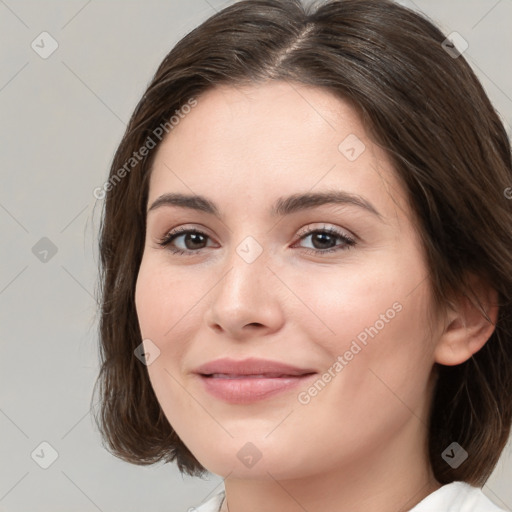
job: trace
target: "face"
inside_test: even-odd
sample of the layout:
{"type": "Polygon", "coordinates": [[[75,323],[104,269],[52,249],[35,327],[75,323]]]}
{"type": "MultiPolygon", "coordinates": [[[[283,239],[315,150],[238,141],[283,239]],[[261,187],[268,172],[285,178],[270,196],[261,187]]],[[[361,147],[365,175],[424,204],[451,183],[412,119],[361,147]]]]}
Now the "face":
{"type": "Polygon", "coordinates": [[[404,193],[385,154],[369,138],[354,109],[323,89],[276,82],[246,88],[222,86],[197,97],[197,106],[182,119],[157,149],[150,181],[145,246],[136,287],[136,308],[145,349],[159,355],[147,367],[151,383],[168,421],[200,463],[215,474],[264,479],[268,471],[276,478],[292,478],[348,466],[380,456],[385,447],[416,453],[421,450],[431,382],[434,348],[427,313],[431,300],[427,266],[404,193]],[[236,366],[210,368],[210,378],[197,374],[198,367],[225,357],[238,362],[254,357],[290,365],[298,371],[261,365],[244,369],[236,366]],[[200,204],[159,200],[166,194],[200,195],[216,208],[192,208],[200,204]],[[316,193],[316,199],[286,199],[316,193]]]}

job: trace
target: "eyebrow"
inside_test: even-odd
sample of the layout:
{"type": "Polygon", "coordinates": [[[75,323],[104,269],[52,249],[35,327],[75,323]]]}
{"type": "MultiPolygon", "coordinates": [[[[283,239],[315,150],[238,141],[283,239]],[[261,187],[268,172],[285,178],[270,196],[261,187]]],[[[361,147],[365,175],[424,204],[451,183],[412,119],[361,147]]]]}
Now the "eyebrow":
{"type": "MultiPolygon", "coordinates": [[[[294,213],[328,204],[352,205],[365,210],[383,220],[383,218],[379,211],[366,199],[358,195],[343,191],[334,190],[314,193],[299,193],[286,197],[279,197],[271,208],[270,213],[273,217],[289,215],[294,213]]],[[[214,202],[203,196],[197,195],[189,195],[178,193],[167,193],[157,198],[150,207],[147,212],[148,213],[162,206],[175,206],[195,210],[214,215],[219,218],[222,217],[218,208],[214,202]]]]}

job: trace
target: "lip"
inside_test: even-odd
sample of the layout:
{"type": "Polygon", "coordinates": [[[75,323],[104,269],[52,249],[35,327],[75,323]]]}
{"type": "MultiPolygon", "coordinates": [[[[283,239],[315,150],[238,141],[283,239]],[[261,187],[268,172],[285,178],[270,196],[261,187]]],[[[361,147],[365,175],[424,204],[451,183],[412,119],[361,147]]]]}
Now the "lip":
{"type": "Polygon", "coordinates": [[[239,360],[227,358],[222,358],[203,364],[193,372],[199,376],[206,391],[215,397],[224,401],[235,404],[246,404],[272,397],[279,393],[290,390],[302,384],[316,375],[316,370],[309,368],[302,368],[276,361],[254,358],[239,360]]]}
{"type": "Polygon", "coordinates": [[[200,366],[193,371],[203,375],[219,374],[245,376],[250,375],[260,375],[275,376],[276,374],[286,376],[298,376],[310,373],[316,373],[316,370],[311,368],[302,368],[276,361],[251,357],[246,359],[238,360],[227,358],[222,358],[214,360],[200,366]]]}

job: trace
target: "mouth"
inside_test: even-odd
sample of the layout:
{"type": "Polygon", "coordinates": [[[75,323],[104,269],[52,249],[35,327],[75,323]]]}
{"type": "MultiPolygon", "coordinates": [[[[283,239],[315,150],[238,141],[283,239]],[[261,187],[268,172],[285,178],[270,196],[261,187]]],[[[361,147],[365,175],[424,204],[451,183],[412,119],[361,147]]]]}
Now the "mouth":
{"type": "Polygon", "coordinates": [[[225,375],[229,377],[244,376],[255,376],[268,378],[272,378],[286,376],[299,376],[304,374],[317,372],[312,368],[303,368],[291,365],[283,362],[252,357],[243,360],[239,360],[228,358],[222,358],[210,361],[202,365],[195,369],[194,373],[206,376],[219,375],[225,375]]]}
{"type": "Polygon", "coordinates": [[[195,373],[201,382],[204,390],[210,395],[220,400],[233,404],[247,404],[269,398],[304,384],[318,374],[316,370],[309,368],[303,368],[278,361],[263,359],[253,357],[242,360],[237,360],[229,358],[216,359],[196,368],[195,373]]]}
{"type": "Polygon", "coordinates": [[[222,373],[204,374],[199,374],[200,379],[206,392],[217,399],[232,404],[248,404],[269,399],[279,394],[290,392],[294,389],[300,386],[305,385],[317,375],[316,371],[297,375],[291,375],[276,373],[254,374],[226,374],[222,373]]]}
{"type": "Polygon", "coordinates": [[[302,377],[308,375],[310,375],[315,372],[310,372],[312,373],[296,374],[268,373],[260,374],[226,374],[222,373],[204,374],[199,374],[202,376],[208,378],[231,379],[266,379],[287,378],[291,378],[302,377]]]}

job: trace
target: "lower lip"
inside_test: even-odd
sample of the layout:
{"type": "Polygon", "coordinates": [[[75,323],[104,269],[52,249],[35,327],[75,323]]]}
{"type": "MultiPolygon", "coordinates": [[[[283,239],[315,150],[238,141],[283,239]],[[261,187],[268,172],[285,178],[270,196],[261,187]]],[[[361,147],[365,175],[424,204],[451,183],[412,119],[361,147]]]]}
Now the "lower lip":
{"type": "Polygon", "coordinates": [[[274,378],[255,377],[231,378],[219,378],[199,376],[205,387],[207,392],[216,397],[227,402],[235,404],[246,404],[269,398],[279,393],[290,390],[304,384],[317,374],[308,374],[301,376],[290,376],[274,378]]]}

